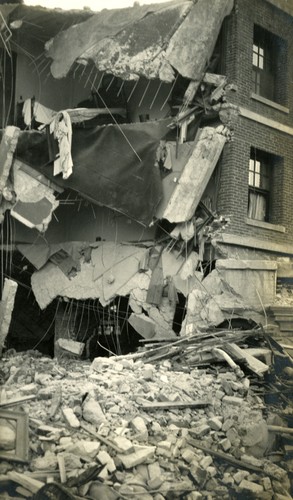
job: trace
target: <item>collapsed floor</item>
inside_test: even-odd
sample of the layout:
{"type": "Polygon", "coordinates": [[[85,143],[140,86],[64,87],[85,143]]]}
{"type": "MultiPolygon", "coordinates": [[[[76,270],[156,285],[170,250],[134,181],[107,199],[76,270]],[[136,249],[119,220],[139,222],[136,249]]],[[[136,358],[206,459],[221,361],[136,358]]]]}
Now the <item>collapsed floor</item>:
{"type": "Polygon", "coordinates": [[[244,498],[280,499],[290,498],[290,472],[292,468],[292,431],[288,426],[292,417],[290,398],[292,390],[292,363],[274,341],[265,341],[261,329],[247,331],[223,330],[206,332],[172,342],[148,343],[135,354],[98,358],[92,362],[66,358],[52,359],[34,351],[18,353],[8,349],[2,361],[1,417],[2,421],[0,478],[1,498],[68,499],[73,498],[106,499],[173,499],[244,498]],[[257,343],[262,361],[250,354],[248,347],[257,343]]]}

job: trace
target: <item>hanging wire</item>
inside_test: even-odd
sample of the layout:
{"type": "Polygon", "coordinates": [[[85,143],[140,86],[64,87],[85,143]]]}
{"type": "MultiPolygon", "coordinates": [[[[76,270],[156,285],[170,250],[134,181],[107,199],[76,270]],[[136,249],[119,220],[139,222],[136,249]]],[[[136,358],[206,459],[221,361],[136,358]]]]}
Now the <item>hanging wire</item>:
{"type": "Polygon", "coordinates": [[[56,319],[59,307],[59,302],[58,300],[54,316],[51,323],[50,324],[48,328],[42,337],[35,345],[33,348],[34,351],[45,338],[50,330],[54,324],[56,319]]]}
{"type": "Polygon", "coordinates": [[[132,96],[138,84],[140,79],[137,79],[135,84],[132,89],[127,99],[127,104],[129,103],[132,96]]]}
{"type": "Polygon", "coordinates": [[[139,107],[140,107],[148,90],[151,82],[151,80],[148,80],[148,82],[143,93],[139,103],[138,106],[139,107]]]}
{"type": "Polygon", "coordinates": [[[150,108],[148,109],[152,109],[152,108],[157,97],[161,88],[163,82],[161,80],[159,85],[152,101],[150,105],[150,108]]]}
{"type": "Polygon", "coordinates": [[[160,109],[161,112],[167,103],[172,93],[178,78],[178,74],[177,74],[171,88],[169,93],[168,93],[167,97],[164,102],[160,109]]]}

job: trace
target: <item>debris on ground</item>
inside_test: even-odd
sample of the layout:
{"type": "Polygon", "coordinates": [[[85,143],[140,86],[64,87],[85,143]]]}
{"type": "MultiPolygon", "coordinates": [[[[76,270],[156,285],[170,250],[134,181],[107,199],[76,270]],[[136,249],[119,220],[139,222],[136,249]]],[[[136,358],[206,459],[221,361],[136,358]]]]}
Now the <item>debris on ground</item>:
{"type": "Polygon", "coordinates": [[[288,391],[292,389],[288,375],[289,362],[285,376],[287,387],[274,385],[266,379],[275,367],[267,365],[269,351],[272,359],[275,350],[261,338],[261,332],[257,329],[248,331],[225,330],[203,333],[171,342],[161,342],[155,346],[147,340],[137,353],[121,356],[95,358],[93,362],[76,359],[52,359],[34,351],[20,352],[8,351],[4,354],[1,372],[2,380],[0,407],[1,428],[0,443],[1,448],[0,483],[1,499],[29,498],[41,500],[48,498],[77,499],[173,499],[246,498],[279,499],[291,498],[289,477],[292,464],[292,430],[288,425],[292,412],[288,391]],[[282,396],[283,409],[265,404],[265,395],[279,392],[282,396]],[[258,338],[259,348],[253,351],[260,359],[249,353],[249,340],[258,338]],[[264,364],[267,369],[259,373],[252,359],[264,364]],[[25,415],[29,418],[24,422],[19,415],[25,415]]]}

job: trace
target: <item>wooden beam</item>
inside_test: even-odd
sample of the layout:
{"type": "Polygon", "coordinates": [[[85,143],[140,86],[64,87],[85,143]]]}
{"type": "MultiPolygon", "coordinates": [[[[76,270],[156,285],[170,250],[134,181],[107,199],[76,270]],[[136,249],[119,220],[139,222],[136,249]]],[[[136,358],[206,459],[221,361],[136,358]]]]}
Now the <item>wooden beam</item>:
{"type": "Polygon", "coordinates": [[[196,400],[196,401],[185,402],[183,401],[179,401],[171,402],[173,401],[155,402],[151,402],[143,404],[141,407],[144,410],[151,410],[164,409],[169,410],[167,409],[189,408],[199,408],[207,406],[212,403],[205,401],[196,400]]]}

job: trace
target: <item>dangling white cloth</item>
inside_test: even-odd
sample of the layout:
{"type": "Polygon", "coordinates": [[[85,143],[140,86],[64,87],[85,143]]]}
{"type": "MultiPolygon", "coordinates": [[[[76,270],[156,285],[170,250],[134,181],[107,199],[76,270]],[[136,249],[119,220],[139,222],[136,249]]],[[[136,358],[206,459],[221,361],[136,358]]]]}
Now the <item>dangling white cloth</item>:
{"type": "Polygon", "coordinates": [[[72,126],[69,114],[65,111],[61,111],[50,124],[50,132],[54,134],[54,138],[58,139],[59,151],[59,158],[56,159],[54,163],[54,175],[57,175],[62,172],[63,179],[67,179],[72,173],[73,162],[71,154],[72,136],[72,126]]]}

